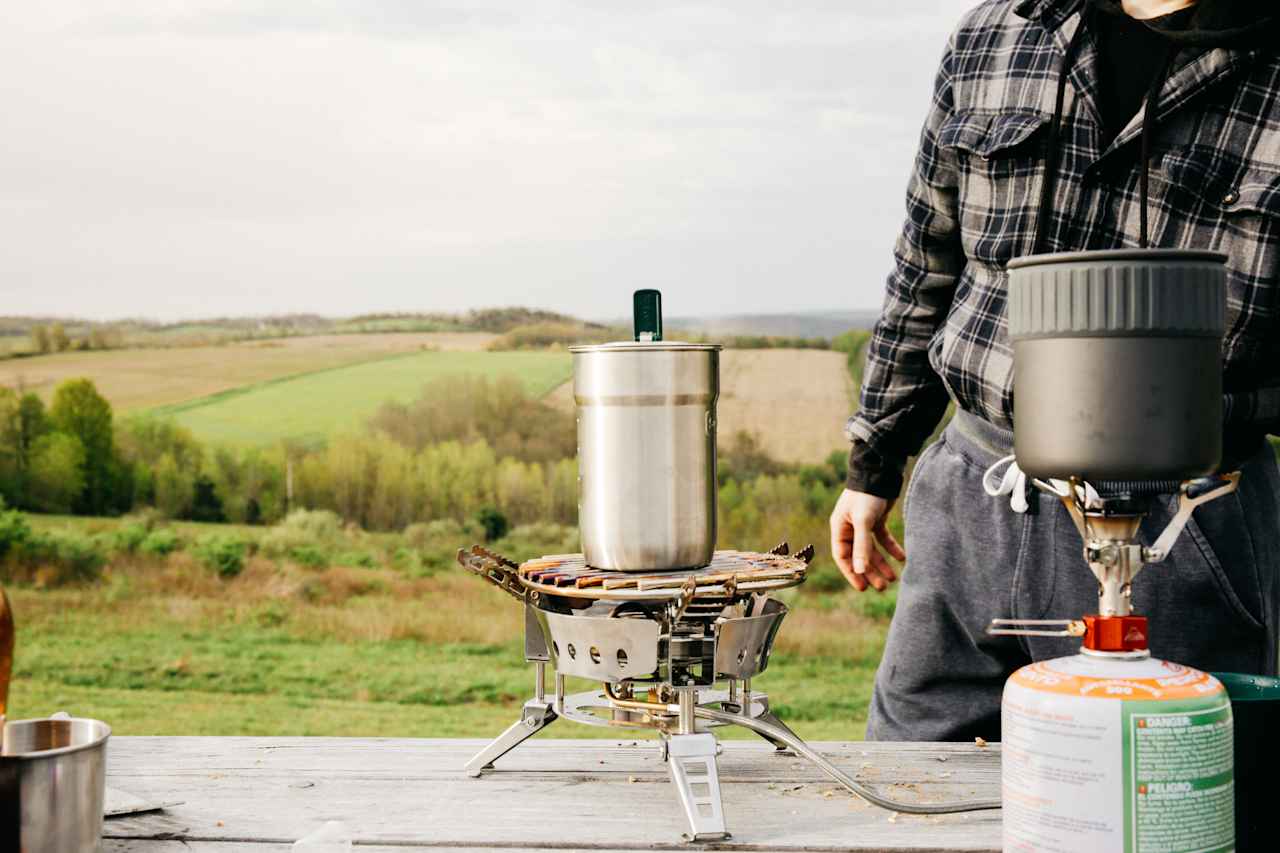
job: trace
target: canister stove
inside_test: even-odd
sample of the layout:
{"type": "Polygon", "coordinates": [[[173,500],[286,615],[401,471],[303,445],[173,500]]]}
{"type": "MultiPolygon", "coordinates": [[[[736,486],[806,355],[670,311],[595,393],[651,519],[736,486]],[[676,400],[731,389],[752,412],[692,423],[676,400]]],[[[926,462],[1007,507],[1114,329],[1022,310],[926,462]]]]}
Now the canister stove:
{"type": "Polygon", "coordinates": [[[459,565],[504,590],[523,604],[525,617],[525,658],[534,665],[535,695],[524,704],[520,718],[466,764],[467,774],[478,777],[504,755],[563,716],[577,723],[654,731],[660,735],[663,755],[688,820],[687,842],[728,839],[722,805],[716,758],[720,747],[711,729],[732,723],[753,731],[780,751],[801,754],[850,791],[879,806],[909,813],[938,813],[999,807],[998,801],[926,804],[895,803],[854,780],[799,738],[772,711],[766,694],[752,690],[752,678],[766,670],[776,635],[789,608],[770,593],[802,584],[814,553],[812,545],[793,555],[785,542],[769,552],[716,551],[709,565],[698,569],[644,572],[603,571],[589,567],[581,554],[545,556],[520,564],[479,546],[457,552],[459,565]],[[601,682],[600,689],[567,695],[565,686],[568,675],[601,682]],[[554,671],[554,685],[548,697],[547,664],[554,671]]]}

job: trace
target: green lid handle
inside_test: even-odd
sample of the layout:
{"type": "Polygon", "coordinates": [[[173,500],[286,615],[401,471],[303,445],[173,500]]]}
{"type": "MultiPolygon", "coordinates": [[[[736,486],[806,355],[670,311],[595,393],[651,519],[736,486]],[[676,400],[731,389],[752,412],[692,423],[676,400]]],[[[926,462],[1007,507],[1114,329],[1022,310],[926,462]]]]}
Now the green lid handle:
{"type": "Polygon", "coordinates": [[[662,331],[661,291],[653,289],[642,289],[635,291],[633,298],[634,334],[636,341],[659,341],[663,340],[662,331]]]}

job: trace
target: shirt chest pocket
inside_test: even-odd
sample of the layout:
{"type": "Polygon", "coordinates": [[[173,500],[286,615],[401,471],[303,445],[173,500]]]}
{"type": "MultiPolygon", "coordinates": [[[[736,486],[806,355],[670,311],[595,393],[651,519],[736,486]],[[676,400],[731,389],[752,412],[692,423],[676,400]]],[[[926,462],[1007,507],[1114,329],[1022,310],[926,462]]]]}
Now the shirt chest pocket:
{"type": "Polygon", "coordinates": [[[1013,258],[1029,250],[1029,235],[1034,225],[1044,154],[1043,135],[1049,121],[1047,116],[1033,111],[990,111],[960,110],[948,117],[939,130],[938,144],[944,155],[954,159],[959,181],[958,207],[962,241],[969,259],[1002,268],[1013,258]]]}
{"type": "Polygon", "coordinates": [[[1274,347],[1275,321],[1280,309],[1276,283],[1280,280],[1280,170],[1252,163],[1243,166],[1213,150],[1193,146],[1164,156],[1156,173],[1165,184],[1164,212],[1169,218],[1161,235],[1162,245],[1212,249],[1226,254],[1228,261],[1228,325],[1226,352],[1229,359],[1260,345],[1274,347]]]}
{"type": "Polygon", "coordinates": [[[1166,154],[1153,170],[1153,177],[1164,179],[1169,186],[1170,202],[1181,204],[1183,217],[1194,216],[1217,229],[1237,230],[1244,234],[1264,237],[1264,227],[1280,224],[1280,165],[1273,169],[1252,164],[1243,168],[1220,156],[1219,152],[1193,147],[1166,154]]]}

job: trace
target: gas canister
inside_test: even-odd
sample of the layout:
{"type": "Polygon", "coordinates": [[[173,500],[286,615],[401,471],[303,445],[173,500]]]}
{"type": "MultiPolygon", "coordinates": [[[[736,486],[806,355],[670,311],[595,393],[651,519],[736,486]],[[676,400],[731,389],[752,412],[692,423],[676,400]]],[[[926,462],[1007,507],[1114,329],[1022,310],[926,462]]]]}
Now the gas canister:
{"type": "Polygon", "coordinates": [[[1054,853],[1223,853],[1234,850],[1232,708],[1223,686],[1209,674],[1182,665],[1150,658],[1144,651],[1085,653],[1034,663],[1017,671],[1005,684],[1002,706],[1003,850],[1054,853]]]}

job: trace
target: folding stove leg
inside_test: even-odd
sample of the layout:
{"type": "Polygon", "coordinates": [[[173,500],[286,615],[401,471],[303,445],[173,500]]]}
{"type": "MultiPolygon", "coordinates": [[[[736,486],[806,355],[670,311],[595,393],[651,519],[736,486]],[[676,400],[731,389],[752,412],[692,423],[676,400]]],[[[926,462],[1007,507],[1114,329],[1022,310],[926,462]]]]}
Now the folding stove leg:
{"type": "Polygon", "coordinates": [[[513,724],[471,759],[464,767],[468,776],[479,777],[484,769],[492,769],[493,762],[548,726],[558,718],[551,702],[544,700],[529,700],[523,707],[521,719],[513,724]]]}
{"type": "MultiPolygon", "coordinates": [[[[521,718],[491,742],[466,764],[465,771],[469,776],[479,777],[483,770],[492,768],[493,762],[548,726],[558,718],[555,703],[545,698],[545,664],[539,661],[536,665],[536,697],[526,702],[522,709],[521,718]]],[[[563,680],[557,676],[557,701],[563,701],[563,680]]]]}
{"type": "Polygon", "coordinates": [[[667,744],[668,767],[673,783],[676,787],[689,822],[690,832],[684,835],[684,839],[691,842],[729,839],[730,835],[726,830],[719,783],[716,757],[718,746],[715,736],[708,732],[670,735],[667,744]]]}

